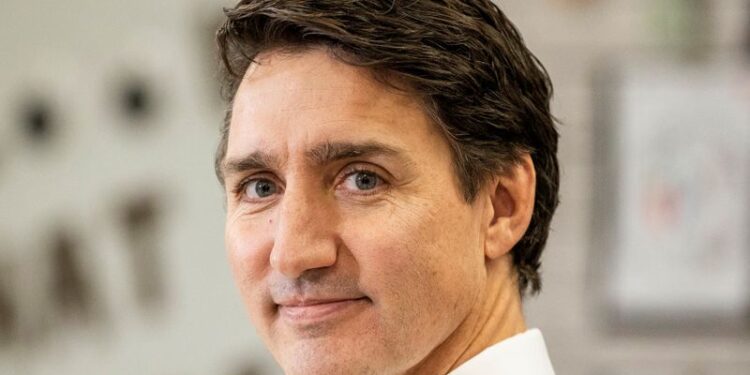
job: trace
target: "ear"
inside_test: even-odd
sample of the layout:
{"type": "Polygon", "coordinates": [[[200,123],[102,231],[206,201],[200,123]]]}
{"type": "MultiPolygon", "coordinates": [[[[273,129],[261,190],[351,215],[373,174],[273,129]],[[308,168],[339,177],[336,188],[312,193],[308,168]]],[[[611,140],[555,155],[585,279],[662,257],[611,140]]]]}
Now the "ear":
{"type": "Polygon", "coordinates": [[[524,235],[530,223],[534,208],[536,180],[535,170],[531,156],[527,153],[521,159],[502,175],[496,176],[483,193],[488,194],[486,206],[487,210],[484,223],[486,229],[485,248],[485,256],[490,259],[496,259],[508,253],[513,247],[524,235]]]}

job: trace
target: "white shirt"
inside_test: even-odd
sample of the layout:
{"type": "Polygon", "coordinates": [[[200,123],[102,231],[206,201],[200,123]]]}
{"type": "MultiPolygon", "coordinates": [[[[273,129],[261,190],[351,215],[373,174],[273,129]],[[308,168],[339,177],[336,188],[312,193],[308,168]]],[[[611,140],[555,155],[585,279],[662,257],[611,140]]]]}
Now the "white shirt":
{"type": "Polygon", "coordinates": [[[451,372],[449,375],[555,375],[553,370],[542,334],[538,329],[532,329],[525,332],[509,338],[486,349],[451,372]]]}

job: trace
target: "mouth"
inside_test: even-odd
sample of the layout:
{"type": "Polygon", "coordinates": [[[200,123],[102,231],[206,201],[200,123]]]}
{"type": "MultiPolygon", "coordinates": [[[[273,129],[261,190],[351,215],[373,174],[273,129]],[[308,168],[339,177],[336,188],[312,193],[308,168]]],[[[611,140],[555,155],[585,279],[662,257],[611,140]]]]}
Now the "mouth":
{"type": "Polygon", "coordinates": [[[280,303],[276,305],[279,314],[282,318],[293,325],[310,325],[344,318],[348,315],[355,314],[368,306],[373,301],[367,297],[340,299],[304,300],[280,303]]]}

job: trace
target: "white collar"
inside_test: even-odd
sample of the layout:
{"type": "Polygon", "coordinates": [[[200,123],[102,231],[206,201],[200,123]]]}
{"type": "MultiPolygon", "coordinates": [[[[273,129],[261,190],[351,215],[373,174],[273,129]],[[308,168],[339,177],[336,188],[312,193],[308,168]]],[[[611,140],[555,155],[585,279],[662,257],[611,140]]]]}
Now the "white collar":
{"type": "Polygon", "coordinates": [[[523,333],[514,336],[487,348],[483,351],[458,367],[449,375],[477,375],[500,374],[525,375],[555,375],[550,361],[542,334],[538,329],[531,329],[523,333]]]}

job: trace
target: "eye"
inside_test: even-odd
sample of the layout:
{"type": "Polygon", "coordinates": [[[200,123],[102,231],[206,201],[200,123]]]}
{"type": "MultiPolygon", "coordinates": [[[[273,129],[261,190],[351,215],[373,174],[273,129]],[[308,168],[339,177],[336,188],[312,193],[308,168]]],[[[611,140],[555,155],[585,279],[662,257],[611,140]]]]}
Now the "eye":
{"type": "Polygon", "coordinates": [[[383,181],[378,175],[373,172],[367,171],[354,171],[347,176],[344,182],[347,188],[352,190],[369,191],[377,188],[383,181]]]}
{"type": "Polygon", "coordinates": [[[272,195],[277,193],[278,189],[277,185],[273,181],[266,179],[254,179],[245,184],[244,191],[245,196],[254,199],[261,198],[265,198],[272,195]]]}

